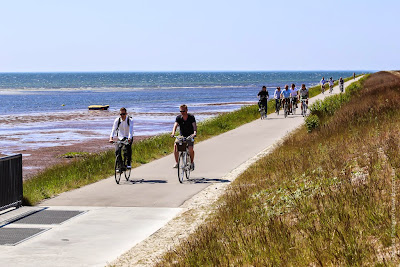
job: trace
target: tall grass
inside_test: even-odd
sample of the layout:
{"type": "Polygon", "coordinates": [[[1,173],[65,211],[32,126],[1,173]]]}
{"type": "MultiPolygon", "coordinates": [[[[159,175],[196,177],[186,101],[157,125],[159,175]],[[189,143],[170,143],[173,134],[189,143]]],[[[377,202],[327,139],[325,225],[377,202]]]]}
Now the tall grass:
{"type": "Polygon", "coordinates": [[[390,73],[382,72],[372,75],[363,83],[362,88],[353,94],[348,101],[320,126],[319,130],[308,133],[305,128],[300,128],[293,134],[286,138],[281,146],[255,164],[233,182],[229,189],[219,202],[217,211],[187,240],[172,251],[164,255],[157,266],[264,266],[365,265],[398,265],[400,261],[399,255],[392,254],[394,246],[400,251],[399,229],[400,207],[393,211],[391,205],[393,200],[392,183],[393,179],[398,182],[400,177],[400,101],[396,100],[400,92],[400,78],[390,73]]]}

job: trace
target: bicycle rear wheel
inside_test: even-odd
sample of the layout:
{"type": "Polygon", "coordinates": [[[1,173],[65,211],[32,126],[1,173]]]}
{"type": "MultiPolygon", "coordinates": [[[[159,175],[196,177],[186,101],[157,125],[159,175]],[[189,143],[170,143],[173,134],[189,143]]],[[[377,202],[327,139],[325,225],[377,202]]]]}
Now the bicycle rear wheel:
{"type": "MultiPolygon", "coordinates": [[[[124,173],[126,181],[129,181],[130,176],[131,172],[131,171],[130,167],[129,169],[126,167],[124,173]]],[[[127,163],[127,159],[128,158],[124,157],[124,166],[126,166],[127,166],[128,162],[127,163]]]]}
{"type": "Polygon", "coordinates": [[[122,168],[121,163],[120,156],[118,155],[115,160],[115,180],[118,185],[119,183],[121,178],[122,172],[122,168]]]}
{"type": "Polygon", "coordinates": [[[186,162],[186,158],[185,154],[187,153],[181,151],[178,160],[178,179],[180,183],[183,183],[183,179],[185,175],[186,162]]]}
{"type": "Polygon", "coordinates": [[[191,159],[189,154],[187,151],[186,156],[186,160],[185,173],[186,179],[189,179],[191,170],[191,159]]]}

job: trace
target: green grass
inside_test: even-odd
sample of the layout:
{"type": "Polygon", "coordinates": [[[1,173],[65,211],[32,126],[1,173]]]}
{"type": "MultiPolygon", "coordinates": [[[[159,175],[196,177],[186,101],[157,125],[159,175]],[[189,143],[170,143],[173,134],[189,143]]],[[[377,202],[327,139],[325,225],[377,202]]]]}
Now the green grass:
{"type": "MultiPolygon", "coordinates": [[[[111,150],[106,152],[87,155],[82,159],[75,159],[72,163],[56,165],[44,171],[24,182],[23,189],[24,201],[23,205],[34,205],[45,199],[50,198],[63,192],[78,188],[95,182],[113,175],[114,169],[114,152],[111,150]]],[[[198,124],[198,134],[197,141],[202,141],[233,129],[259,118],[259,114],[257,105],[245,106],[236,111],[219,115],[213,118],[204,121],[198,124]]],[[[163,134],[137,142],[132,147],[132,166],[133,168],[172,153],[174,140],[167,134],[163,134]]],[[[268,102],[268,113],[274,112],[275,108],[275,103],[273,99],[268,102]]],[[[318,93],[319,85],[309,89],[311,94],[313,92],[318,93]]]]}
{"type": "Polygon", "coordinates": [[[157,265],[162,266],[336,266],[384,265],[399,266],[400,257],[391,254],[393,243],[399,248],[400,243],[399,234],[400,208],[393,210],[391,205],[394,197],[392,189],[392,182],[400,183],[400,100],[400,77],[386,72],[382,72],[371,75],[364,81],[356,83],[353,89],[348,90],[349,99],[339,105],[323,104],[333,108],[320,116],[320,128],[309,133],[304,126],[285,139],[282,145],[253,165],[234,181],[218,203],[215,213],[187,240],[164,255],[157,265]]]}

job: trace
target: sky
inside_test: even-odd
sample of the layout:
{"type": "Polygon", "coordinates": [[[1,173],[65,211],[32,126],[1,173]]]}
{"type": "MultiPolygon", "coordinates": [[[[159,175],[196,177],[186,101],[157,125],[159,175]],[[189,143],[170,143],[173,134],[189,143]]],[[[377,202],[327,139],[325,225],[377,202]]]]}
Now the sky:
{"type": "Polygon", "coordinates": [[[160,71],[257,71],[318,70],[400,70],[400,34],[398,13],[400,9],[400,0],[339,0],[333,1],[295,0],[281,1],[261,0],[122,0],[0,0],[0,72],[35,72],[160,71]]]}

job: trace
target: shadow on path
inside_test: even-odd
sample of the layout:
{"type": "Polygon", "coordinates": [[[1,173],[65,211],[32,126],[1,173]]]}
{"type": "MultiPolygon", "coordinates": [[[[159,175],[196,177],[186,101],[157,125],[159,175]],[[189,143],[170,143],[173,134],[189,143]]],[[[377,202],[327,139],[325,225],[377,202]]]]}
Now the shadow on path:
{"type": "Polygon", "coordinates": [[[232,181],[225,179],[212,179],[206,178],[202,177],[204,178],[195,178],[186,180],[186,183],[198,184],[211,183],[227,183],[232,181]]]}
{"type": "Polygon", "coordinates": [[[150,180],[140,179],[136,179],[134,180],[130,180],[126,183],[124,183],[130,185],[135,184],[163,184],[168,183],[167,180],[150,180]]]}

